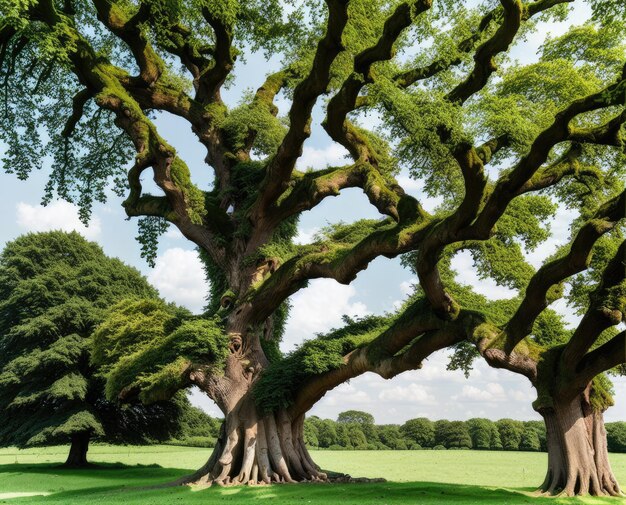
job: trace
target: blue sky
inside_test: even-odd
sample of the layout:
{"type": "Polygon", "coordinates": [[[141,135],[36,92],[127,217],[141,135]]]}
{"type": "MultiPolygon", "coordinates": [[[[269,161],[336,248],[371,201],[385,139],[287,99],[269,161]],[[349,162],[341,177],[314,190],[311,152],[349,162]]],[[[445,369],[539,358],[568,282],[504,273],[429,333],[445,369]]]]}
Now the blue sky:
{"type": "MultiPolygon", "coordinates": [[[[490,368],[479,361],[470,378],[465,380],[461,372],[446,372],[447,352],[443,351],[431,357],[421,370],[406,373],[388,382],[372,374],[355,379],[327,394],[312,410],[312,414],[335,418],[339,412],[350,409],[370,411],[379,423],[399,423],[414,417],[465,419],[473,417],[538,419],[530,405],[535,396],[527,380],[515,374],[490,368]]],[[[54,229],[75,229],[99,243],[107,254],[118,257],[142,271],[166,299],[179,303],[194,311],[202,309],[207,290],[207,285],[194,247],[172,227],[160,241],[156,266],[152,270],[140,257],[140,248],[134,238],[137,233],[136,220],[127,221],[118,197],[112,196],[106,205],[96,205],[89,228],[80,225],[75,208],[66,202],[56,201],[44,208],[39,205],[47,175],[46,168],[40,172],[35,172],[28,181],[18,181],[14,176],[2,174],[0,211],[5,218],[0,231],[0,247],[24,232],[54,229]]],[[[302,340],[341,324],[341,315],[360,315],[390,311],[408,295],[415,280],[411,272],[403,269],[398,261],[382,258],[375,261],[348,287],[331,280],[316,280],[291,298],[293,307],[283,344],[283,350],[289,350],[302,340]]],[[[328,223],[380,216],[359,189],[344,191],[338,198],[328,198],[320,206],[300,218],[298,241],[307,242],[320,227],[328,223]]],[[[176,148],[192,170],[192,177],[201,188],[210,187],[211,170],[203,161],[205,154],[187,123],[173,116],[161,115],[157,120],[159,131],[176,148]]],[[[332,143],[319,126],[321,115],[319,106],[314,118],[313,135],[306,143],[300,165],[316,168],[343,163],[346,152],[342,147],[332,143]]],[[[223,95],[229,104],[236,105],[243,90],[258,88],[267,72],[279,66],[277,59],[267,62],[259,55],[247,56],[247,63],[237,63],[235,70],[237,79],[223,95]]],[[[473,273],[470,255],[461,255],[454,261],[463,281],[474,285],[478,291],[493,297],[506,297],[510,292],[488,280],[480,280],[473,273]]],[[[529,257],[536,265],[567,238],[567,226],[573,215],[560,211],[553,223],[553,237],[529,257]]],[[[544,24],[539,31],[514,49],[513,56],[524,61],[532,60],[546,32],[559,33],[566,29],[568,24],[544,24]]],[[[622,380],[616,382],[617,404],[606,413],[609,420],[626,419],[626,385],[622,380]]],[[[437,203],[422,197],[418,183],[402,173],[399,180],[406,190],[420,197],[427,208],[437,203]]],[[[212,414],[219,414],[211,401],[198,391],[193,391],[192,400],[212,414]]],[[[581,22],[588,14],[584,8],[576,11],[575,22],[581,22]]],[[[287,102],[280,101],[281,114],[286,112],[287,102]]]]}

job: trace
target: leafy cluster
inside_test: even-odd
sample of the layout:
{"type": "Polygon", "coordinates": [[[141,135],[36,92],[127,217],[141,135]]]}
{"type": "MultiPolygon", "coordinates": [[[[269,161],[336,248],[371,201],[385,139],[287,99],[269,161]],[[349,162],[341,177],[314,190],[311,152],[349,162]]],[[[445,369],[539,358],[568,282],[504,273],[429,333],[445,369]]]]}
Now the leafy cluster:
{"type": "Polygon", "coordinates": [[[315,339],[306,341],[282,360],[274,363],[264,371],[262,376],[254,388],[254,395],[257,405],[265,411],[271,411],[289,406],[293,401],[295,394],[310,377],[324,373],[344,365],[344,358],[348,353],[369,343],[390,323],[389,317],[379,316],[367,316],[356,320],[344,318],[346,324],[341,328],[330,332],[324,335],[318,335],[315,339]]]}
{"type": "Polygon", "coordinates": [[[216,373],[223,367],[228,350],[227,338],[219,322],[214,319],[194,318],[185,310],[156,299],[122,300],[112,307],[105,320],[94,332],[92,362],[100,367],[106,380],[106,395],[110,400],[121,399],[138,396],[145,404],[169,399],[178,391],[192,385],[189,376],[192,366],[214,366],[216,373]]]}
{"type": "Polygon", "coordinates": [[[90,364],[91,336],[95,328],[104,318],[108,307],[121,298],[130,296],[156,298],[156,292],[137,271],[116,259],[108,258],[96,244],[88,242],[77,233],[49,232],[23,236],[7,244],[0,257],[0,399],[0,411],[3,421],[0,431],[0,444],[24,446],[67,443],[72,434],[85,433],[112,441],[138,442],[167,438],[177,430],[177,420],[188,404],[180,398],[146,407],[138,405],[119,406],[105,399],[103,381],[97,377],[96,369],[90,364]]]}

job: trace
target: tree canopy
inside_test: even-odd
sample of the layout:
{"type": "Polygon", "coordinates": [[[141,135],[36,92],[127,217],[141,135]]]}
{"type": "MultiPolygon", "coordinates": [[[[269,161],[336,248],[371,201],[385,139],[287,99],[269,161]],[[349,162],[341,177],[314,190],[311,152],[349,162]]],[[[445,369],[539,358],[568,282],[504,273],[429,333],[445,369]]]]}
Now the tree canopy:
{"type": "MultiPolygon", "coordinates": [[[[324,2],[237,1],[1,0],[0,60],[5,100],[0,138],[6,145],[4,169],[24,178],[47,157],[54,160],[45,198],[61,197],[78,203],[86,220],[94,201],[105,200],[107,187],[127,196],[123,204],[128,217],[140,217],[140,238],[146,258],[154,256],[157,236],[173,224],[202,251],[211,288],[208,319],[184,330],[190,345],[168,346],[168,336],[160,333],[111,368],[108,387],[117,392],[149,386],[143,397],[161,397],[150,389],[156,383],[166,396],[192,381],[223,408],[227,427],[212,459],[192,479],[219,483],[326,478],[313,464],[302,443],[304,413],[330,389],[362,373],[373,372],[387,378],[418,367],[433,351],[455,347],[451,366],[468,370],[477,354],[493,365],[527,376],[539,393],[535,406],[548,425],[550,468],[544,491],[619,493],[607,459],[593,455],[607,452],[588,427],[602,424],[601,413],[612,401],[602,373],[625,362],[625,333],[616,329],[626,310],[623,237],[626,98],[625,5],[621,0],[501,0],[497,2],[330,0],[324,2]],[[308,341],[286,358],[278,350],[289,297],[318,277],[348,284],[377,257],[400,257],[418,276],[417,293],[395,314],[365,318],[308,341]],[[381,218],[331,224],[309,244],[294,244],[298,216],[349,188],[360,188],[381,218]],[[154,114],[173,114],[185,120],[203,148],[214,179],[209,187],[197,187],[187,164],[156,128],[154,114]],[[237,72],[237,59],[256,50],[281,57],[282,65],[236,105],[225,103],[221,92],[237,72]],[[301,165],[302,152],[321,102],[321,129],[350,154],[346,164],[315,171],[301,165]],[[514,291],[512,298],[493,302],[460,283],[450,264],[453,256],[469,250],[478,274],[514,291]],[[576,212],[570,240],[537,268],[528,255],[550,237],[549,222],[559,207],[576,212]],[[534,61],[520,63],[510,53],[546,21],[567,21],[571,26],[563,35],[545,38],[534,61]],[[572,332],[549,306],[563,298],[583,316],[572,332]],[[228,337],[228,353],[201,350],[200,325],[217,346],[219,331],[228,337]],[[416,198],[397,183],[402,169],[423,188],[416,198]],[[589,10],[587,22],[574,26],[571,3],[589,10]],[[577,418],[578,442],[565,436],[564,419],[577,418]],[[141,178],[151,172],[159,194],[147,193],[141,178]],[[145,363],[157,364],[154,376],[145,382],[145,363]],[[424,207],[427,196],[438,202],[430,211],[424,207]],[[368,128],[367,115],[375,115],[377,127],[368,128]],[[287,110],[280,111],[278,98],[288,100],[287,110]]],[[[112,327],[108,337],[112,343],[122,338],[112,327]]]]}
{"type": "MultiPolygon", "coordinates": [[[[22,447],[74,443],[95,438],[111,442],[140,443],[167,439],[178,431],[178,418],[190,407],[184,396],[147,406],[136,404],[122,406],[106,400],[104,393],[104,380],[90,364],[92,333],[97,325],[104,319],[110,305],[123,297],[157,297],[157,293],[137,271],[116,259],[106,257],[99,246],[84,239],[77,233],[49,232],[23,236],[7,244],[0,256],[0,411],[3,421],[0,427],[0,445],[22,447]]],[[[68,463],[81,464],[80,459],[68,463]]]]}

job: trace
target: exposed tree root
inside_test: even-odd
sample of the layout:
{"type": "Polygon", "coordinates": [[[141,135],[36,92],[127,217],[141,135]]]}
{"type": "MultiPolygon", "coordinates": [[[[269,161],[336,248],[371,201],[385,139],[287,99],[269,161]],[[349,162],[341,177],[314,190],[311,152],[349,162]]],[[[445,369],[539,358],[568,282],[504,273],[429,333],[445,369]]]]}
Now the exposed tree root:
{"type": "Polygon", "coordinates": [[[255,407],[245,409],[246,416],[233,414],[227,417],[211,457],[203,467],[193,474],[176,481],[177,484],[204,486],[260,485],[274,483],[315,482],[323,482],[329,479],[313,461],[303,441],[303,418],[292,421],[284,410],[261,417],[257,415],[255,407]]]}

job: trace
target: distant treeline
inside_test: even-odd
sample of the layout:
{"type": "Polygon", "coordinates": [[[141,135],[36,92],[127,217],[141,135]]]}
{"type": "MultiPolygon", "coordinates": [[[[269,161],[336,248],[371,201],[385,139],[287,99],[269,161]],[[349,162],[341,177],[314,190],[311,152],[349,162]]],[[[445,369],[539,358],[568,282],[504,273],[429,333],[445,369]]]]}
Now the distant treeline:
{"type": "MultiPolygon", "coordinates": [[[[411,419],[400,425],[394,424],[376,425],[372,414],[360,411],[351,410],[339,414],[337,420],[324,419],[314,416],[306,418],[304,430],[305,440],[308,447],[335,450],[430,450],[459,449],[529,451],[546,451],[545,427],[543,421],[521,421],[510,419],[501,419],[495,422],[485,418],[474,418],[466,421],[430,420],[426,418],[411,419]]],[[[195,408],[195,415],[186,421],[180,438],[171,442],[184,445],[212,447],[219,432],[220,420],[211,417],[195,408]]],[[[608,446],[609,452],[626,452],[626,422],[606,423],[608,446]]]]}

